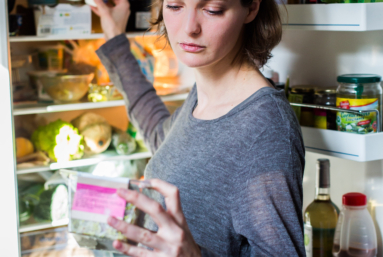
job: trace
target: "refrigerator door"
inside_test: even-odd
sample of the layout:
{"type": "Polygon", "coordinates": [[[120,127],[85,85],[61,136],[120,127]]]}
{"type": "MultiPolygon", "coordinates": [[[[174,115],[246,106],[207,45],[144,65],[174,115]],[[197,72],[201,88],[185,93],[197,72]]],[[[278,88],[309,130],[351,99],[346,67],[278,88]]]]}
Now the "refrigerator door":
{"type": "Polygon", "coordinates": [[[0,84],[1,88],[0,99],[0,126],[1,137],[0,154],[1,168],[0,191],[1,201],[0,224],[1,231],[0,236],[0,250],[1,256],[20,256],[20,251],[18,227],[17,191],[15,169],[15,155],[13,129],[12,105],[10,73],[10,53],[8,39],[8,14],[7,1],[0,1],[0,84]]]}

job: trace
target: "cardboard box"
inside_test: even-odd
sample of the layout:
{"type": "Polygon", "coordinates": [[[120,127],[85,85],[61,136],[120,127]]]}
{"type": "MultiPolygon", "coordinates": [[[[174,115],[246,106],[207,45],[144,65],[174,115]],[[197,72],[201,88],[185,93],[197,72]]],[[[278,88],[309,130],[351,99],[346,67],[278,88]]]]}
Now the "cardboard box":
{"type": "Polygon", "coordinates": [[[56,7],[40,6],[35,7],[35,20],[36,26],[37,36],[58,35],[85,35],[91,33],[91,10],[89,5],[81,5],[59,4],[56,7]]]}

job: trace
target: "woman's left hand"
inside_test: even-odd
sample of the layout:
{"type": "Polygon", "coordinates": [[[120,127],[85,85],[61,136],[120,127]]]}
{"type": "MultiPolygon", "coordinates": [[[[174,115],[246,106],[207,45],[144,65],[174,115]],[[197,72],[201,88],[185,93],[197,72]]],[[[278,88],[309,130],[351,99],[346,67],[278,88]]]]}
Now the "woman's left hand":
{"type": "Polygon", "coordinates": [[[181,257],[198,257],[202,255],[199,247],[194,240],[188,226],[181,207],[179,192],[177,187],[161,180],[157,179],[150,180],[151,188],[162,194],[165,198],[167,211],[157,202],[140,193],[133,190],[121,189],[118,190],[118,195],[141,210],[150,215],[159,228],[156,233],[125,222],[117,219],[113,217],[109,217],[108,224],[116,229],[126,236],[130,240],[140,243],[153,249],[152,251],[136,246],[130,245],[117,240],[112,244],[117,250],[127,255],[134,257],[138,256],[155,257],[181,257]]]}

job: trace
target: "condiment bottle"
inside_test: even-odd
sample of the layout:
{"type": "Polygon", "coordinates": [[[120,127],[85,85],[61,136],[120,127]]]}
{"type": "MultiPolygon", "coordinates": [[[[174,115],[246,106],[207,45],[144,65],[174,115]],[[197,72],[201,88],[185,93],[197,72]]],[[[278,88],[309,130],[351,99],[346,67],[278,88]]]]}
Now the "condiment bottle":
{"type": "MultiPolygon", "coordinates": [[[[314,99],[315,87],[311,85],[301,85],[297,86],[293,86],[291,89],[291,92],[288,99],[291,103],[295,103],[312,104],[314,103],[314,99]]],[[[294,110],[296,114],[301,126],[313,127],[314,125],[314,108],[300,107],[293,106],[293,110],[294,110]]]]}
{"type": "MultiPolygon", "coordinates": [[[[336,112],[334,111],[319,109],[315,109],[314,112],[314,127],[324,129],[336,130],[337,129],[336,124],[336,112]]],[[[333,107],[336,107],[336,88],[317,88],[315,91],[314,104],[333,107]]]]}
{"type": "Polygon", "coordinates": [[[128,22],[126,29],[127,32],[134,31],[145,31],[149,29],[151,25],[150,26],[151,12],[151,0],[130,0],[130,9],[131,13],[128,22]]]}
{"type": "Polygon", "coordinates": [[[342,197],[343,206],[338,221],[334,237],[333,252],[333,257],[373,257],[377,256],[377,240],[375,227],[372,219],[367,209],[367,196],[361,193],[347,193],[342,197]]]}

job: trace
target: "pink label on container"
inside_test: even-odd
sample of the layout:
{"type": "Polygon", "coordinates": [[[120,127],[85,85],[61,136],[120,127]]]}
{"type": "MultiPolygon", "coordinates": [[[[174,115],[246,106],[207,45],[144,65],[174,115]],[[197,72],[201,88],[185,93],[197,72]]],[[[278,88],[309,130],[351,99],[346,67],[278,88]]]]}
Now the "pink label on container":
{"type": "Polygon", "coordinates": [[[78,183],[77,184],[77,188],[76,190],[72,207],[72,210],[80,211],[99,214],[109,215],[113,216],[117,218],[123,218],[125,210],[126,204],[126,200],[119,197],[116,192],[118,189],[78,183]]]}

